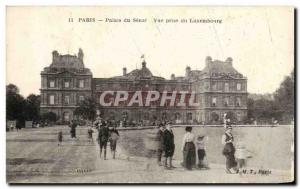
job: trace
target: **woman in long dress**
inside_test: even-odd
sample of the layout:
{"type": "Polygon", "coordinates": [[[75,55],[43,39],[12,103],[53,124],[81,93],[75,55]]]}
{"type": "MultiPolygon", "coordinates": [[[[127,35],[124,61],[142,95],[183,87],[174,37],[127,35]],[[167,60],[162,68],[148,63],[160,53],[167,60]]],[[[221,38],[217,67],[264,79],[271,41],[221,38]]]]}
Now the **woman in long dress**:
{"type": "Polygon", "coordinates": [[[224,135],[222,137],[222,144],[224,145],[223,152],[222,152],[226,159],[226,172],[229,173],[236,173],[236,165],[237,165],[234,154],[235,154],[235,148],[233,144],[234,139],[232,133],[231,134],[232,128],[229,124],[226,128],[224,135]]]}
{"type": "Polygon", "coordinates": [[[192,170],[196,163],[196,151],[194,143],[195,139],[195,135],[190,131],[192,131],[192,127],[189,126],[185,128],[186,132],[183,138],[182,150],[183,152],[183,167],[187,169],[188,170],[192,170]]]}

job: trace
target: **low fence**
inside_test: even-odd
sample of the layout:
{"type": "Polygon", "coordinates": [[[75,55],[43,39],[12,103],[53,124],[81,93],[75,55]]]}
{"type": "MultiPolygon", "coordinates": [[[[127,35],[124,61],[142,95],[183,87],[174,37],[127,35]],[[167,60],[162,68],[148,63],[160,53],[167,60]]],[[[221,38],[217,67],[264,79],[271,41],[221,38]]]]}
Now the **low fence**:
{"type": "MultiPolygon", "coordinates": [[[[292,125],[232,125],[232,127],[259,127],[257,128],[262,127],[288,127],[292,125]]],[[[157,128],[159,126],[144,126],[142,127],[119,127],[116,129],[121,130],[141,130],[157,128]]],[[[173,125],[172,127],[176,128],[177,127],[188,127],[186,126],[195,127],[217,127],[222,128],[225,126],[223,125],[173,125]]]]}

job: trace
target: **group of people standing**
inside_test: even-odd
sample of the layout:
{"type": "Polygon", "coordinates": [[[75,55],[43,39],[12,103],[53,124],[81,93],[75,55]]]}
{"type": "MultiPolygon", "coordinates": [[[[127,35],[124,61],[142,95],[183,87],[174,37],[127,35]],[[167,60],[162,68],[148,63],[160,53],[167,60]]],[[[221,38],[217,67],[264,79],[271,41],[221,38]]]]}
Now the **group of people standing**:
{"type": "MultiPolygon", "coordinates": [[[[205,152],[204,135],[199,135],[197,139],[197,141],[195,141],[195,135],[191,132],[193,128],[189,126],[185,128],[186,132],[183,138],[182,148],[181,149],[183,153],[183,160],[182,165],[185,169],[189,170],[193,170],[191,169],[196,166],[196,153],[198,153],[198,168],[208,168],[208,167],[204,165],[203,160],[205,156],[205,152]]],[[[173,132],[171,128],[171,124],[170,122],[165,125],[161,124],[159,125],[159,129],[157,133],[158,148],[157,151],[157,161],[159,166],[162,166],[162,155],[164,154],[165,159],[164,161],[164,165],[165,169],[170,169],[175,168],[172,163],[172,159],[174,154],[175,149],[174,136],[173,132]]]]}
{"type": "MultiPolygon", "coordinates": [[[[181,149],[183,156],[183,160],[181,164],[186,170],[192,170],[193,168],[204,169],[209,169],[208,165],[204,161],[206,154],[206,141],[205,135],[201,134],[196,136],[192,131],[194,127],[188,126],[185,129],[186,132],[183,137],[182,145],[181,149]],[[198,156],[198,164],[196,164],[197,160],[196,160],[198,156]]],[[[225,157],[226,161],[226,172],[231,174],[240,172],[245,165],[247,156],[247,151],[245,147],[240,140],[237,144],[237,148],[235,148],[234,143],[234,138],[232,132],[232,127],[228,118],[225,123],[225,131],[222,137],[222,142],[223,148],[222,153],[225,157]]],[[[171,128],[171,123],[167,123],[166,125],[160,124],[157,133],[158,148],[157,150],[157,162],[159,166],[164,165],[165,169],[170,169],[175,168],[172,163],[172,159],[174,154],[175,149],[174,136],[173,132],[171,128]],[[165,158],[164,160],[164,164],[162,164],[162,157],[163,153],[165,158]]]]}

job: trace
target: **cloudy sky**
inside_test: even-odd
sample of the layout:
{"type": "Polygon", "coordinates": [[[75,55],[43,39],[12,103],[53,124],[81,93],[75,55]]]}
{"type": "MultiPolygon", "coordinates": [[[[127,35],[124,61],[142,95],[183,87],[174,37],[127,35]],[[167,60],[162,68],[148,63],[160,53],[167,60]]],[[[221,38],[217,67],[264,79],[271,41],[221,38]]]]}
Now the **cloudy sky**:
{"type": "Polygon", "coordinates": [[[205,57],[210,55],[213,59],[224,60],[228,57],[233,57],[233,66],[241,73],[248,77],[248,93],[267,93],[274,92],[286,75],[290,74],[294,66],[293,60],[294,56],[293,11],[292,7],[177,7],[70,7],[7,7],[7,14],[6,40],[7,54],[7,78],[6,83],[12,83],[18,86],[22,95],[26,96],[31,93],[39,94],[40,82],[40,73],[45,67],[50,65],[52,58],[51,51],[56,50],[61,54],[76,54],[79,48],[83,48],[85,66],[91,69],[94,77],[110,77],[122,74],[122,67],[127,67],[128,71],[141,67],[141,55],[145,54],[147,65],[154,75],[162,76],[168,79],[173,72],[176,76],[183,75],[188,64],[192,69],[202,69],[205,64],[205,57]],[[192,23],[155,23],[153,18],[164,19],[218,19],[222,20],[222,24],[192,23]],[[133,22],[127,23],[105,22],[106,18],[125,19],[146,19],[146,22],[133,22]],[[78,22],[78,18],[94,18],[97,22],[78,22]],[[71,16],[75,22],[67,22],[71,16]]]}

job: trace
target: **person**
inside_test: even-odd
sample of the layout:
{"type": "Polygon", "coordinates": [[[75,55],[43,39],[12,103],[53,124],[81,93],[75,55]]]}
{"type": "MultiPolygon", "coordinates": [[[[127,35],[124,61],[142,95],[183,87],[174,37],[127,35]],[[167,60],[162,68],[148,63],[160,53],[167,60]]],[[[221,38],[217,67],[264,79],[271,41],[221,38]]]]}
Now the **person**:
{"type": "Polygon", "coordinates": [[[162,155],[163,153],[164,143],[163,139],[164,141],[164,136],[165,126],[161,123],[160,125],[159,123],[159,128],[156,135],[157,147],[157,162],[159,166],[162,166],[161,161],[162,155]]]}
{"type": "Polygon", "coordinates": [[[115,159],[116,148],[118,139],[119,139],[119,133],[117,129],[115,128],[117,127],[113,127],[110,131],[110,136],[109,138],[111,151],[113,156],[113,159],[115,159]]]}
{"type": "Polygon", "coordinates": [[[191,169],[195,166],[196,160],[196,152],[194,143],[195,137],[193,133],[192,132],[192,128],[191,126],[187,126],[185,129],[186,132],[183,138],[182,150],[183,152],[183,162],[182,164],[184,168],[188,170],[193,170],[191,169]]]}
{"type": "Polygon", "coordinates": [[[164,166],[166,169],[170,169],[175,168],[172,164],[172,159],[174,152],[175,149],[174,136],[173,132],[171,128],[171,122],[167,123],[166,128],[163,133],[163,141],[164,149],[163,147],[165,154],[165,161],[164,166]],[[169,161],[169,165],[168,167],[168,163],[169,161]]]}
{"type": "Polygon", "coordinates": [[[58,134],[58,146],[60,146],[62,142],[63,138],[63,134],[62,131],[59,131],[58,134]]]}
{"type": "Polygon", "coordinates": [[[242,171],[242,168],[246,166],[246,164],[247,152],[248,152],[245,146],[243,141],[239,141],[237,144],[235,156],[236,158],[238,171],[241,175],[242,171]]]}
{"type": "Polygon", "coordinates": [[[98,134],[98,138],[100,149],[100,159],[102,155],[102,150],[104,150],[104,160],[106,160],[106,152],[107,144],[109,137],[109,129],[106,123],[107,122],[103,122],[103,123],[99,130],[98,134]]]}
{"type": "Polygon", "coordinates": [[[200,169],[208,169],[208,167],[209,166],[205,165],[204,160],[205,155],[206,157],[205,144],[205,135],[198,135],[197,139],[195,143],[196,143],[197,151],[198,159],[198,163],[197,167],[200,169]]]}
{"type": "Polygon", "coordinates": [[[93,124],[95,128],[99,131],[99,130],[103,123],[104,122],[100,116],[98,116],[94,122],[93,124]]]}
{"type": "Polygon", "coordinates": [[[11,122],[10,124],[10,128],[9,126],[10,131],[13,131],[14,130],[14,126],[11,122]]]}
{"type": "Polygon", "coordinates": [[[226,159],[226,172],[229,173],[236,173],[236,162],[234,154],[235,154],[235,148],[233,144],[234,138],[231,132],[232,132],[232,127],[231,125],[227,125],[224,135],[222,137],[222,143],[224,146],[223,150],[222,152],[226,159]]]}
{"type": "Polygon", "coordinates": [[[76,120],[72,120],[70,126],[69,124],[70,130],[71,138],[76,138],[76,129],[77,125],[75,121],[76,120]]]}
{"type": "Polygon", "coordinates": [[[94,132],[90,124],[88,127],[88,136],[89,142],[92,142],[93,140],[93,132],[94,132]]]}

